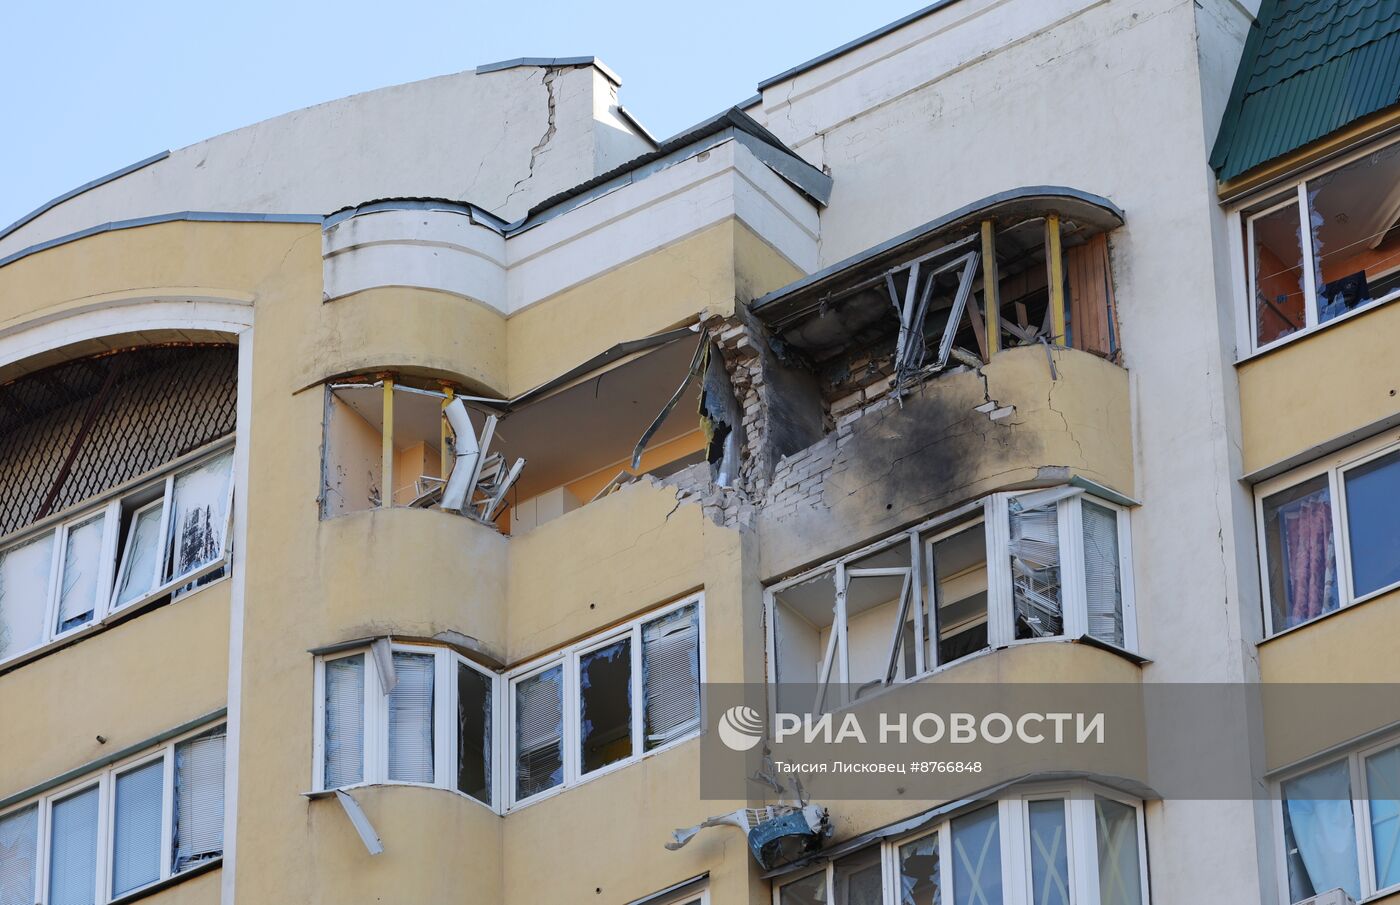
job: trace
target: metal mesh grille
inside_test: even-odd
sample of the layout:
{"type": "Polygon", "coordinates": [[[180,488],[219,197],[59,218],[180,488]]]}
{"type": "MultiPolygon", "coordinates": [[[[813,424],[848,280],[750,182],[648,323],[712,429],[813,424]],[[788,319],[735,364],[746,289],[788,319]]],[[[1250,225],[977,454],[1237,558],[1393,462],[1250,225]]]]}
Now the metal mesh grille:
{"type": "Polygon", "coordinates": [[[0,388],[0,536],[9,535],[48,513],[60,511],[153,470],[183,454],[232,433],[235,429],[237,352],[233,345],[184,347],[147,347],[69,362],[28,375],[0,388]]]}

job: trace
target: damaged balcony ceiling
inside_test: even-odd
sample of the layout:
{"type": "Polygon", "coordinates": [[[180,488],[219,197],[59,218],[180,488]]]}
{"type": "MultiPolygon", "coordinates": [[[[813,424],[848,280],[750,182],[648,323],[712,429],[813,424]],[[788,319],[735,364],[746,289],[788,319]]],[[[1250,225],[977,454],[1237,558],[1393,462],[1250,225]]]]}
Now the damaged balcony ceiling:
{"type": "MultiPolygon", "coordinates": [[[[518,496],[521,500],[615,464],[621,470],[641,435],[685,378],[699,338],[672,342],[649,353],[510,413],[501,421],[495,446],[509,459],[524,457],[529,463],[518,483],[518,496]]],[[[698,387],[693,381],[650,444],[651,448],[698,429],[698,387]]]]}
{"type": "MultiPolygon", "coordinates": [[[[788,343],[821,359],[822,355],[854,341],[874,341],[874,334],[890,331],[892,304],[882,274],[976,232],[982,220],[994,219],[1000,229],[1054,212],[1060,214],[1066,247],[1122,225],[1123,213],[1106,199],[1069,188],[1040,186],[1018,189],[985,198],[763,296],[751,303],[750,309],[788,343]],[[835,318],[820,317],[829,311],[835,312],[835,318]]],[[[1027,253],[1032,250],[998,247],[998,257],[1027,253]]]]}

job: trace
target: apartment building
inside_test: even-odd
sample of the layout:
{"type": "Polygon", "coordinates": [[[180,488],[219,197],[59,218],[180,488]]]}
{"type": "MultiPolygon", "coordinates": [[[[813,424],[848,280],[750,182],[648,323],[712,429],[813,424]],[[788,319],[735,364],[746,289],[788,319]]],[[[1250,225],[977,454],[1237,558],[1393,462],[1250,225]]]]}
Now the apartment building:
{"type": "Polygon", "coordinates": [[[707,686],[764,689],[760,733],[793,688],[817,690],[816,710],[839,711],[905,688],[1058,684],[1128,688],[1394,682],[1395,484],[1396,376],[1387,341],[1395,73],[1378,65],[1400,27],[1395,3],[1207,0],[945,0],[760,83],[757,95],[661,141],[620,104],[620,77],[594,58],[517,59],[337,100],[155,156],[57,198],[0,233],[0,905],[280,902],[1091,905],[1297,902],[1341,888],[1355,900],[1396,901],[1397,747],[1376,710],[1290,749],[1246,703],[1220,712],[1244,757],[1170,734],[1137,773],[1012,771],[955,797],[809,801],[742,782],[728,799],[701,794],[702,750],[717,732],[707,686]],[[1164,794],[1161,775],[1181,763],[1273,792],[1237,798],[1164,794]]]}

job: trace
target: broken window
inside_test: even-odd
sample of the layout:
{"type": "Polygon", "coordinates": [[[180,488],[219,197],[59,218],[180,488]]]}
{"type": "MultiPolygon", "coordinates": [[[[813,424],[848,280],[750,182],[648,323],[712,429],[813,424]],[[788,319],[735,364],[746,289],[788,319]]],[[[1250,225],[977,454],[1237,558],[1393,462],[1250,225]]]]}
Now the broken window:
{"type": "Polygon", "coordinates": [[[563,698],[563,665],[555,665],[536,674],[517,681],[514,686],[514,707],[512,715],[515,726],[515,799],[519,801],[563,784],[563,698]]]}
{"type": "Polygon", "coordinates": [[[982,364],[1003,347],[1040,343],[1077,348],[1118,362],[1121,348],[1106,232],[1122,222],[1117,212],[1080,199],[995,202],[982,212],[933,227],[923,235],[901,236],[833,268],[757,300],[751,308],[774,335],[777,352],[785,362],[816,374],[828,415],[835,417],[893,391],[899,393],[952,366],[982,364]]]}
{"type": "Polygon", "coordinates": [[[445,647],[400,644],[383,637],[371,643],[368,649],[317,658],[317,683],[315,789],[328,791],[365,783],[411,783],[455,790],[496,809],[494,768],[496,762],[493,714],[498,685],[495,674],[445,647]]]}
{"type": "Polygon", "coordinates": [[[642,683],[644,691],[644,747],[649,751],[697,731],[700,720],[699,610],[697,605],[691,604],[642,625],[642,683]]]}
{"type": "Polygon", "coordinates": [[[58,523],[50,519],[0,549],[0,661],[12,658],[79,631],[125,609],[184,592],[222,575],[229,555],[232,452],[218,452],[58,523]],[[167,525],[166,511],[177,512],[179,521],[167,525]]]}
{"type": "Polygon", "coordinates": [[[1400,586],[1400,518],[1395,502],[1400,499],[1400,444],[1393,432],[1261,484],[1256,490],[1260,532],[1261,562],[1269,630],[1275,633],[1400,586]]]}
{"type": "Polygon", "coordinates": [[[770,674],[778,712],[824,712],[842,706],[882,686],[914,678],[988,648],[1028,639],[1088,636],[1129,651],[1135,645],[1131,589],[1125,564],[1128,550],[1126,510],[1074,487],[1064,486],[1023,493],[998,494],[782,582],[768,591],[770,674]],[[1082,535],[1083,556],[1061,562],[1061,537],[1082,535]],[[916,578],[912,565],[913,550],[923,550],[922,574],[916,578]],[[994,581],[990,564],[1001,571],[1005,581],[994,581]],[[1000,522],[1004,532],[988,530],[1000,522]]]}
{"type": "Polygon", "coordinates": [[[629,757],[632,753],[632,662],[631,635],[580,654],[578,661],[580,740],[580,773],[586,774],[629,757]]]}
{"type": "Polygon", "coordinates": [[[149,888],[203,862],[217,860],[222,854],[224,806],[224,727],[197,731],[76,781],[0,815],[0,904],[23,905],[34,903],[106,903],[149,888]]]}
{"type": "Polygon", "coordinates": [[[1400,180],[1400,144],[1393,144],[1364,154],[1346,164],[1298,183],[1293,189],[1243,211],[1243,219],[1253,343],[1257,349],[1362,308],[1394,298],[1400,291],[1400,210],[1389,189],[1400,180]]]}
{"type": "Polygon", "coordinates": [[[457,661],[457,712],[458,750],[457,789],[488,806],[492,805],[493,774],[493,731],[492,714],[495,683],[491,675],[466,661],[457,661]]]}
{"type": "Polygon", "coordinates": [[[602,769],[623,764],[693,736],[700,730],[701,647],[700,643],[701,603],[693,598],[568,648],[511,673],[511,760],[515,776],[512,806],[552,789],[569,786],[602,769]]]}
{"type": "Polygon", "coordinates": [[[849,853],[796,880],[775,882],[774,905],[1066,905],[1094,901],[1106,905],[1141,905],[1145,900],[1143,861],[1144,846],[1141,804],[1089,783],[1076,783],[1061,787],[1034,787],[1002,800],[982,803],[932,820],[911,834],[878,842],[849,853]]]}
{"type": "Polygon", "coordinates": [[[988,576],[986,560],[987,541],[983,520],[978,518],[971,522],[939,531],[926,539],[930,596],[929,605],[932,645],[924,656],[927,663],[947,664],[988,647],[988,576]]]}
{"type": "Polygon", "coordinates": [[[474,418],[450,389],[430,390],[408,385],[389,375],[377,381],[335,383],[327,386],[321,508],[322,518],[374,508],[435,506],[493,524],[506,504],[506,495],[523,470],[523,458],[511,463],[491,448],[498,417],[477,412],[474,418]]]}

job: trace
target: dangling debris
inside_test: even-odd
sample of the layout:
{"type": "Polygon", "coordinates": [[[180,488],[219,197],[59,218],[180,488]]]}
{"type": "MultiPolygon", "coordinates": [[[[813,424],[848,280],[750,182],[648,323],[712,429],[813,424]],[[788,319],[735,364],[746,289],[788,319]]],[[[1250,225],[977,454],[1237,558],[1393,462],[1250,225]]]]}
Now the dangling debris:
{"type": "Polygon", "coordinates": [[[440,506],[443,510],[458,512],[486,524],[492,523],[504,504],[507,492],[518,478],[525,464],[525,458],[518,458],[507,470],[502,453],[488,453],[498,419],[495,415],[487,415],[479,436],[475,435],[464,402],[458,397],[445,407],[444,414],[453,432],[453,449],[455,460],[450,477],[443,489],[440,506]]]}

